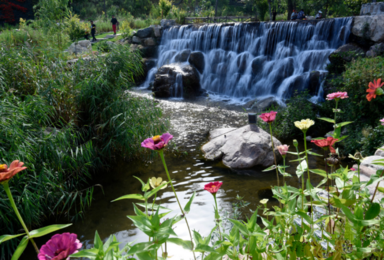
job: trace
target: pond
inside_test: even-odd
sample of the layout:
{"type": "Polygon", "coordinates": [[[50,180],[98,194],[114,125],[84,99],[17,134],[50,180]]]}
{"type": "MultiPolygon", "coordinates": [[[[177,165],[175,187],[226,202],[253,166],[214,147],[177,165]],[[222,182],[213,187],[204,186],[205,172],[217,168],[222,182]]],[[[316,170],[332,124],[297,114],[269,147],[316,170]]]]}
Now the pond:
{"type": "MultiPolygon", "coordinates": [[[[269,198],[268,206],[278,205],[277,201],[272,198],[270,187],[277,184],[275,171],[263,172],[261,168],[257,168],[241,171],[236,171],[226,168],[221,162],[205,160],[200,148],[208,139],[208,133],[210,129],[225,127],[239,127],[247,124],[247,116],[241,107],[233,107],[222,104],[211,104],[205,98],[194,103],[160,100],[159,104],[163,109],[166,117],[169,117],[172,126],[170,133],[175,136],[173,142],[178,149],[178,153],[169,152],[165,154],[169,170],[182,205],[186,204],[195,190],[196,196],[191,208],[191,212],[187,216],[191,229],[199,231],[203,236],[208,235],[214,226],[214,200],[212,195],[204,190],[204,185],[213,181],[222,181],[223,184],[217,195],[219,208],[223,216],[231,216],[237,195],[242,196],[244,200],[250,203],[243,211],[243,216],[250,216],[252,210],[256,209],[261,199],[269,198]]],[[[141,242],[148,241],[148,237],[134,226],[132,222],[125,216],[134,214],[132,203],[139,202],[134,200],[123,200],[116,202],[110,202],[123,195],[135,193],[141,193],[141,185],[134,175],[144,180],[155,176],[167,179],[165,172],[159,157],[155,157],[152,161],[140,161],[128,162],[120,161],[113,167],[105,171],[97,181],[103,186],[103,190],[96,188],[92,204],[85,214],[84,218],[62,232],[75,232],[85,247],[91,247],[96,229],[104,241],[114,233],[122,246],[129,242],[141,242]]],[[[160,192],[156,202],[172,210],[169,216],[181,214],[170,187],[160,192]]],[[[168,249],[171,259],[192,259],[192,252],[184,251],[181,247],[169,245],[168,249]]],[[[189,236],[184,221],[180,221],[174,230],[180,238],[188,240],[189,236]]],[[[323,168],[324,162],[322,158],[310,156],[310,168],[323,168]]],[[[287,178],[287,184],[298,188],[302,183],[295,177],[287,178]]],[[[289,163],[288,172],[295,176],[296,163],[289,163]]],[[[33,251],[29,250],[21,259],[35,259],[33,251]]],[[[309,147],[315,152],[323,154],[322,150],[308,142],[309,147]]],[[[322,179],[312,174],[311,179],[314,185],[322,179]]],[[[298,156],[288,155],[287,160],[295,160],[298,156]]],[[[47,241],[47,237],[36,242],[41,245],[47,241]]],[[[291,145],[290,151],[294,151],[291,140],[287,140],[286,144],[291,145]]],[[[136,95],[148,95],[144,93],[132,93],[136,95]]],[[[62,223],[68,223],[68,220],[61,220],[62,223]]]]}

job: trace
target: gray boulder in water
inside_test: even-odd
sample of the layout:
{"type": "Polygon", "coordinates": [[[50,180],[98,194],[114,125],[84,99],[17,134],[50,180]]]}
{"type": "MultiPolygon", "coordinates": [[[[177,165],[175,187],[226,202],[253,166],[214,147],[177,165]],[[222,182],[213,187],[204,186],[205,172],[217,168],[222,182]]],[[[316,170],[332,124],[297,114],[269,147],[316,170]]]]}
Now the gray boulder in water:
{"type": "Polygon", "coordinates": [[[205,58],[203,53],[199,52],[191,52],[189,56],[189,60],[188,60],[190,64],[194,66],[200,73],[203,73],[205,68],[205,58]]]}
{"type": "MultiPolygon", "coordinates": [[[[244,169],[259,166],[267,167],[274,164],[274,158],[270,134],[255,125],[247,125],[238,129],[234,128],[228,128],[216,129],[210,132],[210,141],[203,146],[202,150],[205,154],[205,158],[211,160],[222,160],[224,165],[231,168],[238,169],[244,169]]],[[[275,152],[277,160],[281,160],[281,156],[276,148],[276,147],[282,143],[274,137],[275,152]]]]}
{"type": "Polygon", "coordinates": [[[187,61],[189,56],[191,52],[192,51],[187,49],[185,50],[184,50],[176,55],[175,58],[175,62],[185,62],[187,61]]]}
{"type": "Polygon", "coordinates": [[[181,74],[182,78],[183,91],[182,92],[184,98],[192,98],[196,96],[200,93],[201,88],[200,83],[200,79],[199,74],[195,68],[190,65],[171,64],[169,65],[165,65],[158,69],[157,73],[155,74],[155,78],[152,87],[153,94],[157,97],[172,97],[175,91],[176,83],[176,78],[178,74],[181,74]]]}

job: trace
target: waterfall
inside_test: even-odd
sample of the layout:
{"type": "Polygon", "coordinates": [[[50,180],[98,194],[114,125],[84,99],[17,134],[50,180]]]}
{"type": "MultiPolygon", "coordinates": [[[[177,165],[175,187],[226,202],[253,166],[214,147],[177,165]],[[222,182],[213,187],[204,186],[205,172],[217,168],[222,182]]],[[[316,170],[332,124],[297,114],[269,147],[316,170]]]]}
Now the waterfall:
{"type": "MultiPolygon", "coordinates": [[[[187,48],[193,52],[198,51],[203,53],[205,60],[205,68],[200,77],[201,87],[209,93],[211,97],[227,98],[239,102],[245,102],[251,99],[273,96],[280,100],[284,100],[290,98],[294,92],[303,90],[309,85],[309,76],[312,71],[324,71],[328,62],[329,55],[336,49],[348,41],[352,22],[352,18],[338,18],[332,19],[292,22],[243,23],[227,24],[209,24],[201,26],[190,25],[174,26],[164,30],[161,44],[159,48],[159,57],[157,61],[157,68],[175,62],[175,56],[187,48]]],[[[156,71],[156,67],[149,74],[144,87],[148,87],[156,71]]]]}
{"type": "Polygon", "coordinates": [[[183,96],[183,88],[182,75],[181,73],[177,73],[176,78],[175,84],[173,86],[173,90],[174,94],[173,97],[180,98],[184,97],[183,96]]]}

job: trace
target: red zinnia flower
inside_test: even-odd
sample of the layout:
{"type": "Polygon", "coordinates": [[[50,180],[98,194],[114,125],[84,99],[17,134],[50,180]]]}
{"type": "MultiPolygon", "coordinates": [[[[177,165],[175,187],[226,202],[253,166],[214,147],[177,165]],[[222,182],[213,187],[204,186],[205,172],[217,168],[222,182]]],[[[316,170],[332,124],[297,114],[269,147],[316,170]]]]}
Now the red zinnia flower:
{"type": "Polygon", "coordinates": [[[275,120],[277,112],[273,111],[272,111],[268,113],[264,113],[260,115],[260,117],[263,121],[267,123],[271,123],[275,120]]]}
{"type": "Polygon", "coordinates": [[[16,160],[12,162],[9,168],[7,168],[9,167],[5,164],[0,165],[0,183],[6,181],[10,180],[11,178],[19,172],[24,170],[28,167],[23,167],[24,163],[19,161],[20,160],[16,160]]]}
{"type": "Polygon", "coordinates": [[[381,95],[383,91],[381,88],[384,84],[384,83],[381,83],[381,78],[380,78],[376,81],[375,79],[373,83],[371,81],[369,84],[369,88],[365,91],[368,92],[368,93],[366,97],[368,101],[370,101],[374,98],[376,98],[376,95],[381,95]]]}
{"type": "Polygon", "coordinates": [[[223,183],[218,181],[216,182],[212,182],[205,185],[204,188],[206,190],[212,194],[216,194],[217,192],[220,188],[223,183]]]}
{"type": "Polygon", "coordinates": [[[339,140],[332,137],[328,137],[325,139],[317,140],[313,140],[310,142],[316,143],[314,144],[322,148],[330,147],[329,148],[331,153],[336,153],[335,149],[331,146],[339,140]]]}
{"type": "Polygon", "coordinates": [[[57,234],[53,236],[46,244],[42,246],[38,255],[38,260],[69,260],[69,255],[79,252],[77,251],[82,247],[82,243],[77,239],[77,235],[73,233],[64,233],[62,234],[57,234]]]}

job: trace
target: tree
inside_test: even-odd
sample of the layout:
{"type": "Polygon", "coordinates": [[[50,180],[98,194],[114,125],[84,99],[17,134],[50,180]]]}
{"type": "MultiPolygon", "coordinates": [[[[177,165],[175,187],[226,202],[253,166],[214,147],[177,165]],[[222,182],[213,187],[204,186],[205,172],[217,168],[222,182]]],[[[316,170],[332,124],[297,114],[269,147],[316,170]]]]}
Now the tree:
{"type": "Polygon", "coordinates": [[[160,0],[159,3],[159,7],[161,11],[161,14],[162,18],[167,16],[172,7],[172,3],[170,1],[166,0],[160,0]]]}

